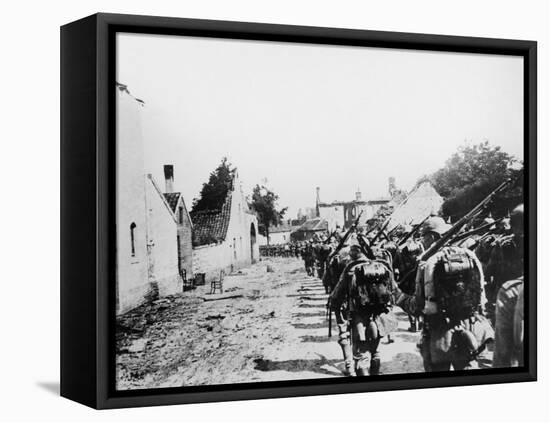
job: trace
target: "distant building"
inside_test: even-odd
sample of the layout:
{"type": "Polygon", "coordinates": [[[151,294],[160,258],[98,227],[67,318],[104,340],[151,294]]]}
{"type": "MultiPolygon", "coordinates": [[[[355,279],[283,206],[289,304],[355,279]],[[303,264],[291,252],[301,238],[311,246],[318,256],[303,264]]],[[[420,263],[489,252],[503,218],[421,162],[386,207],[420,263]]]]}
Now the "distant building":
{"type": "Polygon", "coordinates": [[[368,200],[363,200],[362,195],[359,189],[355,192],[355,199],[350,201],[334,201],[330,203],[320,202],[320,191],[317,187],[317,202],[316,206],[318,211],[318,216],[326,221],[328,226],[328,231],[333,231],[338,227],[344,229],[349,228],[355,221],[358,215],[363,211],[359,224],[361,226],[365,225],[367,220],[371,219],[380,207],[387,204],[391,201],[391,197],[384,197],[368,200]]]}
{"type": "MultiPolygon", "coordinates": [[[[269,229],[269,245],[282,244],[289,243],[291,240],[291,233],[302,225],[297,223],[297,220],[285,220],[280,225],[271,227],[269,229]]],[[[262,236],[260,245],[267,245],[267,238],[262,236]]]]}
{"type": "Polygon", "coordinates": [[[328,227],[328,222],[324,219],[318,217],[313,219],[309,219],[298,228],[291,233],[291,237],[292,241],[303,241],[312,239],[316,234],[319,236],[327,233],[328,227]]]}
{"type": "Polygon", "coordinates": [[[233,180],[232,185],[220,210],[207,210],[190,213],[193,224],[193,273],[205,273],[207,281],[217,277],[222,269],[228,273],[247,266],[259,260],[258,229],[257,217],[249,210],[237,173],[233,180]]]}

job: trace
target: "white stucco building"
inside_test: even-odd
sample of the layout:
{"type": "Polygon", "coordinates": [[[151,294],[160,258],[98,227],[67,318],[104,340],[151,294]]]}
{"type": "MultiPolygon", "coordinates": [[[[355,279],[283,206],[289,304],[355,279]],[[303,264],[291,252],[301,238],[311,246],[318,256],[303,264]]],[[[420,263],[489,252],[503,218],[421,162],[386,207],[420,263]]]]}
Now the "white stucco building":
{"type": "Polygon", "coordinates": [[[437,215],[440,210],[444,200],[437,192],[430,182],[426,181],[415,186],[401,203],[395,207],[390,219],[390,223],[387,227],[390,229],[398,225],[404,225],[419,224],[427,215],[437,215]]]}
{"type": "MultiPolygon", "coordinates": [[[[144,103],[131,95],[126,86],[117,84],[117,114],[116,225],[117,248],[116,257],[116,306],[117,314],[121,314],[155,298],[176,293],[182,289],[182,281],[179,275],[181,231],[181,225],[177,207],[183,203],[177,201],[174,208],[150,174],[144,174],[143,139],[141,124],[141,115],[144,103]]],[[[189,232],[187,242],[191,243],[189,232]]],[[[183,217],[188,216],[186,209],[183,217]]]]}
{"type": "Polygon", "coordinates": [[[316,205],[319,217],[327,222],[329,231],[334,231],[336,227],[347,228],[355,222],[359,213],[363,212],[359,222],[359,226],[365,225],[367,220],[371,219],[376,213],[380,207],[389,203],[392,198],[384,197],[368,200],[363,200],[361,192],[358,189],[355,195],[355,199],[350,201],[335,201],[328,203],[320,201],[320,189],[317,187],[317,198],[316,205]]]}

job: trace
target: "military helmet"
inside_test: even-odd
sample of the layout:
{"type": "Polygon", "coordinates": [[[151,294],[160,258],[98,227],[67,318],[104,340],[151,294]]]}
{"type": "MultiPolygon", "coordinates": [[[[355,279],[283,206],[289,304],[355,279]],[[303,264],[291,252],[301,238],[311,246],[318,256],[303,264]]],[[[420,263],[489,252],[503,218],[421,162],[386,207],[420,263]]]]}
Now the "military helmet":
{"type": "Polygon", "coordinates": [[[525,205],[521,204],[514,208],[514,209],[510,215],[510,222],[512,229],[519,230],[523,230],[524,224],[524,206],[525,205]]]}
{"type": "Polygon", "coordinates": [[[424,223],[422,227],[422,234],[425,234],[429,232],[433,232],[442,235],[448,231],[451,227],[442,217],[438,216],[432,216],[427,219],[424,223]]]}

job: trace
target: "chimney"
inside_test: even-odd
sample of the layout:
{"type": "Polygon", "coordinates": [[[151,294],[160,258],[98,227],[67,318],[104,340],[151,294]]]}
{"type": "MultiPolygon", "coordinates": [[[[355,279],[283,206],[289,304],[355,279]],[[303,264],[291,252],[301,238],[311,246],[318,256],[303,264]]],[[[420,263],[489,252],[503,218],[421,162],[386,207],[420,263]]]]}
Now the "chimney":
{"type": "Polygon", "coordinates": [[[395,177],[392,176],[388,178],[388,191],[391,197],[394,193],[396,189],[395,177]]]}
{"type": "Polygon", "coordinates": [[[315,211],[316,217],[320,217],[320,210],[319,206],[320,202],[320,187],[316,187],[316,204],[315,211]]]}
{"type": "Polygon", "coordinates": [[[174,169],[173,165],[164,165],[165,185],[165,192],[168,193],[172,193],[173,191],[174,173],[174,169]]]}
{"type": "Polygon", "coordinates": [[[361,201],[362,197],[362,195],[360,189],[361,188],[357,188],[357,190],[355,194],[355,197],[356,201],[361,201]]]}

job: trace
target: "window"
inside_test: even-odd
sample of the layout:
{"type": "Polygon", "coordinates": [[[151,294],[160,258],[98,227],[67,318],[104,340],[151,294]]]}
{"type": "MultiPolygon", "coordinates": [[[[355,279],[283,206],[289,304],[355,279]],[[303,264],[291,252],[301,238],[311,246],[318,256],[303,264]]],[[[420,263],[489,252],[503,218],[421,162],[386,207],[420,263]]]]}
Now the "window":
{"type": "Polygon", "coordinates": [[[180,224],[183,224],[183,208],[181,205],[178,210],[178,220],[180,224]]]}
{"type": "Polygon", "coordinates": [[[134,257],[135,257],[135,233],[136,225],[133,221],[130,225],[130,229],[131,247],[131,256],[134,257]]]}

